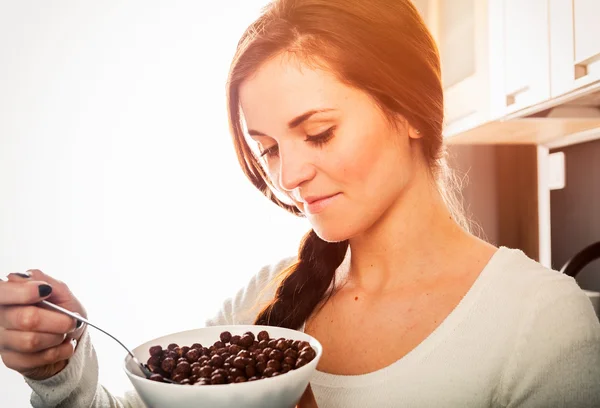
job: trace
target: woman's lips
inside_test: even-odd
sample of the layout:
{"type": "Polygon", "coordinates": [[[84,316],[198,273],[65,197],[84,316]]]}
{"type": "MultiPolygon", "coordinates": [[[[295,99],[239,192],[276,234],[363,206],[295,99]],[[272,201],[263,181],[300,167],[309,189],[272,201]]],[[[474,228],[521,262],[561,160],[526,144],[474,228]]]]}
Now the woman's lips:
{"type": "Polygon", "coordinates": [[[316,199],[308,199],[304,204],[304,208],[307,213],[313,214],[317,214],[323,211],[330,205],[334,202],[337,197],[341,195],[338,193],[333,195],[321,198],[316,199]]]}

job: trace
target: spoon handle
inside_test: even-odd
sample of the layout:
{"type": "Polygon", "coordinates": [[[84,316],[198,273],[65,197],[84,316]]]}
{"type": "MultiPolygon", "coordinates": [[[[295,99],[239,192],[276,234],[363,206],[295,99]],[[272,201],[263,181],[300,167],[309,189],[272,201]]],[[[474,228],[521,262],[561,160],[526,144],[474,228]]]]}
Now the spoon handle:
{"type": "MultiPolygon", "coordinates": [[[[42,300],[40,303],[54,310],[69,316],[76,320],[93,327],[110,337],[122,346],[127,352],[136,365],[139,367],[143,374],[146,378],[150,378],[153,373],[148,369],[146,365],[141,363],[129,349],[122,342],[112,335],[89,321],[85,318],[76,313],[63,308],[45,300],[42,300]]],[[[173,381],[166,378],[162,381],[169,383],[173,383],[173,381]]],[[[6,282],[6,280],[0,277],[0,282],[6,282]]]]}
{"type": "Polygon", "coordinates": [[[149,378],[152,373],[148,370],[122,342],[108,332],[95,325],[89,321],[85,318],[76,313],[70,311],[45,300],[42,300],[40,303],[48,307],[71,317],[81,322],[91,326],[95,328],[110,337],[122,346],[128,353],[133,360],[141,369],[144,375],[149,378]]]}
{"type": "Polygon", "coordinates": [[[133,354],[122,342],[112,335],[106,331],[95,325],[89,321],[85,318],[76,313],[70,311],[54,304],[43,299],[40,303],[62,313],[71,317],[81,322],[91,326],[102,332],[110,337],[120,344],[128,353],[133,359],[137,360],[133,354]]]}

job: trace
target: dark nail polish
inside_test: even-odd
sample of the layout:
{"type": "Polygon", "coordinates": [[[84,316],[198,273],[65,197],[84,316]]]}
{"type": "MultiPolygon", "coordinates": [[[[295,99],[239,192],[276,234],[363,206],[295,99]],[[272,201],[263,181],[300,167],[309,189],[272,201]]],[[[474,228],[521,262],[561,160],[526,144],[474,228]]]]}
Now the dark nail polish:
{"type": "Polygon", "coordinates": [[[14,273],[14,275],[19,276],[19,277],[28,279],[32,277],[31,276],[29,273],[23,273],[18,272],[14,273]]]}
{"type": "Polygon", "coordinates": [[[77,320],[76,325],[76,329],[79,329],[83,324],[83,322],[79,320],[77,320]]]}
{"type": "Polygon", "coordinates": [[[50,295],[52,291],[52,287],[51,286],[46,284],[39,285],[39,289],[38,287],[40,297],[46,297],[50,295]]]}

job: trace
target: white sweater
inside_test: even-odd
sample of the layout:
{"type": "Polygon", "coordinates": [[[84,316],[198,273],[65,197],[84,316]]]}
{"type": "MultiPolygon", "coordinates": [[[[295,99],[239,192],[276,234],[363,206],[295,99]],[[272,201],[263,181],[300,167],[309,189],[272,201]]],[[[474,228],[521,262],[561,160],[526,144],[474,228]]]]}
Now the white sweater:
{"type": "MultiPolygon", "coordinates": [[[[406,356],[387,367],[364,375],[344,376],[317,372],[310,383],[320,408],[409,407],[525,407],[529,408],[576,407],[600,407],[600,324],[587,297],[572,278],[543,267],[517,250],[500,248],[483,270],[479,277],[457,307],[434,332],[406,356]]],[[[88,334],[82,337],[75,354],[62,372],[44,381],[27,381],[33,390],[31,401],[34,407],[145,407],[134,391],[122,397],[114,397],[98,383],[98,362],[88,334]]],[[[291,258],[263,269],[232,298],[227,300],[218,314],[206,324],[251,324],[256,314],[255,306],[270,301],[274,288],[262,291],[277,273],[292,262],[291,258]]],[[[349,259],[348,255],[336,273],[342,278],[348,271],[349,259]]]]}

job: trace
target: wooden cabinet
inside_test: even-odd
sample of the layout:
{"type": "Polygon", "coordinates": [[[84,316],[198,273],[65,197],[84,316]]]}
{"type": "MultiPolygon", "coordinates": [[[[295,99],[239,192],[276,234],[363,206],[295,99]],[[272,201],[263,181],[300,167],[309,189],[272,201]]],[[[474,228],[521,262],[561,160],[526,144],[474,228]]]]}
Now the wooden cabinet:
{"type": "Polygon", "coordinates": [[[550,35],[552,78],[552,96],[555,97],[600,81],[600,0],[549,0],[550,6],[550,35]]]}
{"type": "Polygon", "coordinates": [[[517,111],[540,103],[550,98],[550,52],[549,19],[549,5],[548,0],[489,0],[490,22],[490,76],[491,114],[492,118],[498,118],[517,111]]]}

